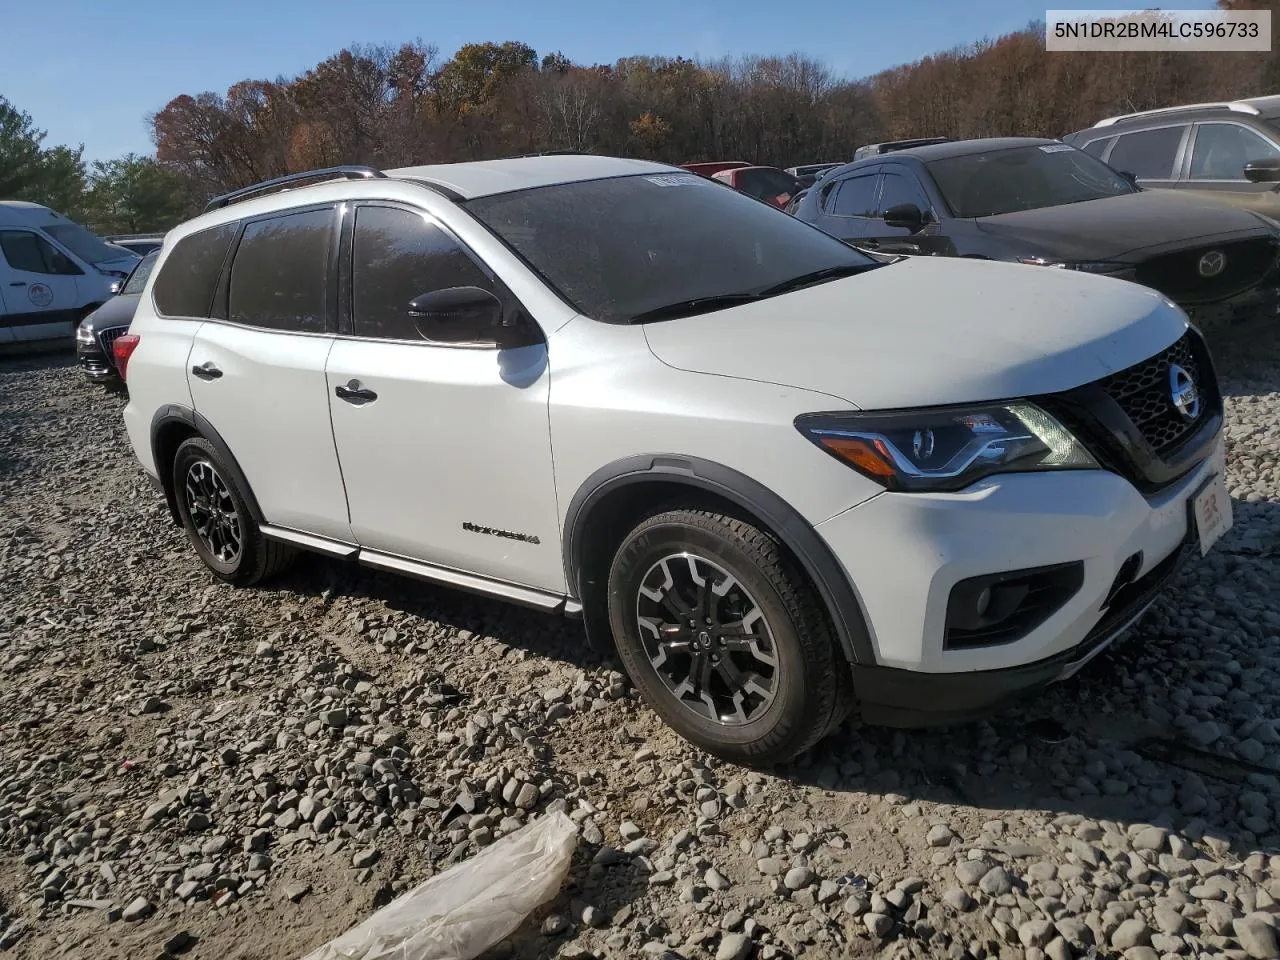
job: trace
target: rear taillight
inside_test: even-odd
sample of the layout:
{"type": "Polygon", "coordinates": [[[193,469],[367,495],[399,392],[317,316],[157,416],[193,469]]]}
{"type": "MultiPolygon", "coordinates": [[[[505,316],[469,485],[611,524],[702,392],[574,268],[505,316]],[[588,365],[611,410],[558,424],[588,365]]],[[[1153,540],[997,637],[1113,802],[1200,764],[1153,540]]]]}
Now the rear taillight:
{"type": "Polygon", "coordinates": [[[126,377],[129,358],[140,343],[140,336],[131,334],[124,334],[117,338],[112,345],[113,358],[119,375],[123,381],[126,377]]]}

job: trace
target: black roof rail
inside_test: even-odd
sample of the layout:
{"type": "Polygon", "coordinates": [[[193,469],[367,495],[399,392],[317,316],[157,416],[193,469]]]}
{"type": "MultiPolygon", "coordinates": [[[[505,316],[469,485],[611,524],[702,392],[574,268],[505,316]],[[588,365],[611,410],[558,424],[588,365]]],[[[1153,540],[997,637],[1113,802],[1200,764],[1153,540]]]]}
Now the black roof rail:
{"type": "Polygon", "coordinates": [[[260,194],[268,193],[300,181],[326,178],[359,179],[387,178],[384,173],[372,167],[363,165],[342,165],[291,174],[275,178],[218,196],[209,201],[205,208],[205,212],[222,208],[260,194]]]}

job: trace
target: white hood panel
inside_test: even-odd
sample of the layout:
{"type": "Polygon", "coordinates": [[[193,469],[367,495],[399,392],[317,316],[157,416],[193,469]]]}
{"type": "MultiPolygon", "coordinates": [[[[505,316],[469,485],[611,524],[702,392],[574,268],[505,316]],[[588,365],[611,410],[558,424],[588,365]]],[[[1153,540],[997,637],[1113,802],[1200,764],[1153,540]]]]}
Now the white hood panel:
{"type": "Polygon", "coordinates": [[[826,393],[866,410],[987,401],[1059,391],[1082,385],[1150,357],[1174,342],[1185,331],[1185,315],[1157,292],[1135,284],[1060,269],[959,259],[916,257],[866,273],[718,312],[645,325],[650,350],[664,363],[683,370],[774,383],[826,393]]]}

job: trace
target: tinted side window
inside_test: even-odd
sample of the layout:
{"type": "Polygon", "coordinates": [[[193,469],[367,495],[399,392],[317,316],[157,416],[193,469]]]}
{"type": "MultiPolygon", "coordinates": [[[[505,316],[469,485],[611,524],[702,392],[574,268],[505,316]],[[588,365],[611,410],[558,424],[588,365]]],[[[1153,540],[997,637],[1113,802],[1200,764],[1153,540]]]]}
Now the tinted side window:
{"type": "Polygon", "coordinates": [[[1081,148],[1085,152],[1100,159],[1106,147],[1110,142],[1110,138],[1105,137],[1090,142],[1081,148]]]}
{"type": "MultiPolygon", "coordinates": [[[[357,336],[412,340],[424,339],[407,310],[409,302],[422,294],[456,286],[473,286],[492,291],[493,283],[451,236],[419,214],[397,208],[370,206],[357,209],[352,254],[352,297],[354,332],[357,336]]],[[[477,330],[440,331],[430,338],[443,341],[476,339],[477,330]]]]}
{"type": "Polygon", "coordinates": [[[885,173],[876,216],[883,218],[885,212],[895,206],[911,203],[922,211],[930,210],[930,205],[915,179],[909,176],[895,173],[885,173]]]}
{"type": "Polygon", "coordinates": [[[1185,127],[1179,126],[1137,132],[1119,136],[1107,161],[1114,170],[1130,173],[1140,179],[1170,179],[1173,174],[1173,164],[1185,127]]]}
{"type": "Polygon", "coordinates": [[[38,234],[24,230],[0,231],[0,253],[13,269],[47,275],[72,275],[82,273],[69,259],[38,234]]]}
{"type": "Polygon", "coordinates": [[[874,215],[875,203],[875,191],[878,175],[874,173],[849,179],[839,184],[834,200],[828,206],[828,212],[834,216],[853,217],[870,217],[874,215]]]}
{"type": "Polygon", "coordinates": [[[289,214],[248,224],[236,252],[231,271],[229,294],[229,318],[232,322],[288,332],[324,333],[327,328],[327,298],[334,211],[330,208],[289,214]]]}
{"type": "Polygon", "coordinates": [[[1245,181],[1243,166],[1252,161],[1275,156],[1280,151],[1253,130],[1235,124],[1207,123],[1198,127],[1193,151],[1190,178],[1196,179],[1245,181]]]}
{"type": "Polygon", "coordinates": [[[236,221],[188,235],[180,240],[167,257],[153,287],[153,295],[157,311],[162,315],[173,317],[208,318],[216,286],[227,253],[239,227],[236,221]]]}

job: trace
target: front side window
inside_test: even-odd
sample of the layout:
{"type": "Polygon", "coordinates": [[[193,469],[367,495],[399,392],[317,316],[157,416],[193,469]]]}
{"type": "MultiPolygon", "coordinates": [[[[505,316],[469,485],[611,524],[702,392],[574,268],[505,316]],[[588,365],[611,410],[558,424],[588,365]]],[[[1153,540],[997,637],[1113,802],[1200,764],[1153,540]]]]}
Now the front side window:
{"type": "Polygon", "coordinates": [[[883,218],[886,212],[894,207],[910,203],[922,212],[929,211],[930,205],[914,178],[901,174],[886,172],[883,177],[880,199],[876,216],[883,218]]]}
{"type": "Polygon", "coordinates": [[[0,253],[14,270],[47,275],[76,275],[82,272],[60,251],[38,234],[24,230],[2,230],[0,234],[0,253]]]}
{"type": "Polygon", "coordinates": [[[1186,126],[1174,126],[1136,132],[1119,136],[1108,158],[1108,163],[1113,169],[1131,174],[1138,179],[1172,179],[1174,163],[1186,126]]]}
{"type": "Polygon", "coordinates": [[[451,341],[462,337],[469,342],[475,339],[478,331],[445,330],[420,332],[417,322],[408,312],[409,302],[421,295],[452,287],[471,286],[493,291],[490,279],[450,235],[420,214],[397,208],[370,206],[357,209],[352,252],[352,290],[353,332],[358,336],[420,341],[427,332],[432,340],[451,341]]]}
{"type": "Polygon", "coordinates": [[[874,216],[876,188],[878,173],[850,178],[837,185],[837,192],[834,199],[829,205],[829,211],[833,216],[866,218],[874,216]]]}
{"type": "Polygon", "coordinates": [[[967,154],[928,161],[927,167],[938,189],[954,216],[961,218],[978,218],[1130,194],[1138,189],[1109,166],[1066,144],[1054,143],[967,154]]]}
{"type": "Polygon", "coordinates": [[[663,173],[634,175],[553,185],[476,198],[464,203],[465,208],[523,258],[546,282],[581,313],[606,322],[640,322],[684,316],[786,292],[795,285],[834,279],[839,275],[879,266],[876,262],[829,235],[776,209],[690,173],[663,173]]]}
{"type": "Polygon", "coordinates": [[[42,225],[43,229],[56,240],[84,261],[94,265],[128,256],[130,252],[107,243],[85,228],[73,222],[42,225]]]}
{"type": "Polygon", "coordinates": [[[141,260],[131,273],[120,291],[121,295],[134,295],[141,294],[158,258],[158,251],[150,253],[141,260]]]}
{"type": "Polygon", "coordinates": [[[334,225],[334,209],[327,208],[299,212],[251,222],[246,226],[232,264],[228,303],[229,320],[236,323],[285,332],[324,333],[327,329],[327,301],[331,245],[334,225]]]}
{"type": "Polygon", "coordinates": [[[1245,181],[1244,166],[1250,162],[1280,155],[1280,150],[1253,130],[1237,124],[1221,123],[1204,123],[1198,126],[1193,150],[1190,176],[1191,180],[1224,180],[1245,181]]]}

